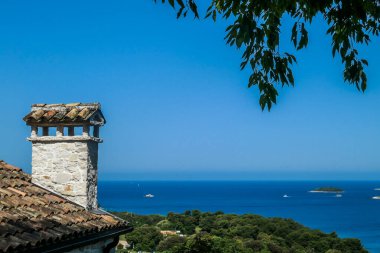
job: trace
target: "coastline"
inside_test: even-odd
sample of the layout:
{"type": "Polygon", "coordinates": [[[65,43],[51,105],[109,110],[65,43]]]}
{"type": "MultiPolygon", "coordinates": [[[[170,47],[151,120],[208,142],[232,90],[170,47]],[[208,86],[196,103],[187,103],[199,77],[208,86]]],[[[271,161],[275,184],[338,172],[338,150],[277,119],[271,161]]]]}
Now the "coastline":
{"type": "Polygon", "coordinates": [[[378,240],[380,233],[377,225],[380,221],[378,214],[380,206],[380,201],[371,199],[377,193],[372,190],[380,185],[380,181],[272,181],[208,181],[204,180],[200,181],[169,181],[125,180],[112,181],[99,180],[99,203],[108,210],[119,211],[127,211],[139,214],[158,214],[165,215],[169,212],[175,212],[180,213],[186,210],[197,209],[204,212],[212,212],[221,211],[225,213],[240,214],[254,213],[266,217],[283,217],[290,218],[308,227],[330,233],[334,231],[343,238],[359,238],[371,253],[380,253],[380,245],[378,240]],[[333,197],[335,193],[309,193],[308,191],[325,184],[332,184],[344,190],[344,197],[339,199],[333,197]],[[143,195],[149,193],[155,194],[155,198],[144,198],[143,195]],[[293,198],[282,198],[285,193],[293,198]],[[357,215],[364,211],[366,215],[357,215]]]}

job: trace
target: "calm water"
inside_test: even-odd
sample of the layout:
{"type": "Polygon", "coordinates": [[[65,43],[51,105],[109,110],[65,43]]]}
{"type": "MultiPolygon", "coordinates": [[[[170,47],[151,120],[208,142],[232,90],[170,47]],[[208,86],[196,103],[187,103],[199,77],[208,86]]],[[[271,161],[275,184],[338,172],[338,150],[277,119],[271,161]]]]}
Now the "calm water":
{"type": "Polygon", "coordinates": [[[380,195],[380,191],[375,191],[374,188],[380,188],[380,182],[320,182],[316,181],[304,182],[291,182],[231,181],[170,181],[166,182],[160,181],[104,181],[99,183],[99,201],[102,207],[109,210],[134,212],[140,214],[166,214],[170,211],[181,212],[186,210],[197,209],[204,211],[216,211],[220,210],[226,213],[253,213],[269,217],[271,216],[291,218],[307,226],[327,232],[336,231],[340,237],[355,237],[361,239],[366,248],[371,252],[380,253],[380,200],[373,200],[371,196],[380,195]],[[321,186],[335,186],[345,190],[341,198],[337,198],[335,194],[307,193],[312,189],[321,186]],[[143,196],[148,193],[155,194],[154,198],[144,198],[143,196]],[[284,198],[283,194],[287,194],[290,198],[284,198]]]}

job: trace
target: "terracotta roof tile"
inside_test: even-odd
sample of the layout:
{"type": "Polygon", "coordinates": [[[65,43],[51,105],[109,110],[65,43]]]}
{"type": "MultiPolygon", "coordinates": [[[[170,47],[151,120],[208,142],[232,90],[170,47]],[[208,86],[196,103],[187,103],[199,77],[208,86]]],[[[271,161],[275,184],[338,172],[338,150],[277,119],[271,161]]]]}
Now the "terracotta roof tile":
{"type": "Polygon", "coordinates": [[[8,187],[7,189],[19,195],[20,196],[24,197],[28,194],[27,193],[16,189],[11,187],[8,187]]]}
{"type": "Polygon", "coordinates": [[[29,125],[40,124],[46,124],[51,125],[81,123],[98,124],[102,125],[106,123],[103,115],[101,111],[101,107],[99,103],[72,103],[70,104],[36,104],[32,105],[32,110],[24,117],[24,121],[29,125]]]}
{"type": "Polygon", "coordinates": [[[50,110],[50,111],[45,112],[43,116],[44,120],[50,121],[49,120],[56,114],[57,114],[58,111],[54,110],[50,110]]]}
{"type": "Polygon", "coordinates": [[[51,246],[57,243],[65,243],[75,239],[87,237],[103,231],[118,229],[123,232],[127,227],[127,223],[107,214],[96,214],[86,210],[82,207],[64,198],[38,186],[32,183],[29,175],[24,173],[21,169],[10,165],[0,160],[0,253],[7,252],[26,252],[31,250],[39,251],[45,247],[51,246]]]}

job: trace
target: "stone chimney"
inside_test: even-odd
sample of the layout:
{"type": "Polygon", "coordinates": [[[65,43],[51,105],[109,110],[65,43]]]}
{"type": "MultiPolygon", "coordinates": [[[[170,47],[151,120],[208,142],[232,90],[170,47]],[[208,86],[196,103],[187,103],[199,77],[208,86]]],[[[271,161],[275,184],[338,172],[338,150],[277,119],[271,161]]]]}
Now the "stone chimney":
{"type": "Polygon", "coordinates": [[[30,113],[24,117],[24,121],[31,127],[31,135],[28,139],[32,144],[32,181],[44,187],[56,192],[88,209],[98,209],[97,196],[98,152],[98,143],[103,142],[99,137],[99,127],[105,125],[105,120],[99,103],[84,104],[80,103],[73,103],[71,104],[37,104],[33,105],[30,113]]]}

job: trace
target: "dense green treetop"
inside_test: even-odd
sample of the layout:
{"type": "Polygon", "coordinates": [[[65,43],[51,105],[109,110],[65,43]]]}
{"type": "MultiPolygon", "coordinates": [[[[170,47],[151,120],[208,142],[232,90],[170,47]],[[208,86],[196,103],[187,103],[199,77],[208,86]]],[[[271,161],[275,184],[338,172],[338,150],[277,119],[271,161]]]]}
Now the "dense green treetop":
{"type": "MultiPolygon", "coordinates": [[[[294,80],[292,66],[296,62],[296,58],[292,53],[281,50],[280,43],[280,37],[281,29],[291,29],[291,41],[296,51],[307,47],[309,39],[307,25],[319,14],[328,24],[327,34],[332,37],[332,54],[334,58],[338,54],[344,65],[344,81],[355,85],[358,90],[364,92],[367,86],[367,77],[363,69],[369,63],[364,59],[360,58],[357,46],[361,44],[368,44],[373,36],[378,36],[380,28],[380,0],[320,0],[316,1],[308,0],[210,0],[209,8],[205,12],[205,18],[212,18],[215,22],[218,17],[231,21],[231,25],[226,28],[226,42],[231,46],[243,49],[241,68],[250,66],[252,73],[248,81],[248,87],[257,86],[260,92],[260,98],[259,102],[262,109],[266,107],[270,110],[278,95],[276,86],[294,86],[294,80]],[[291,18],[294,22],[292,27],[282,27],[282,20],[285,16],[291,18]]],[[[169,3],[177,12],[177,17],[186,17],[189,11],[198,19],[200,16],[196,0],[160,0],[169,3]]]]}

